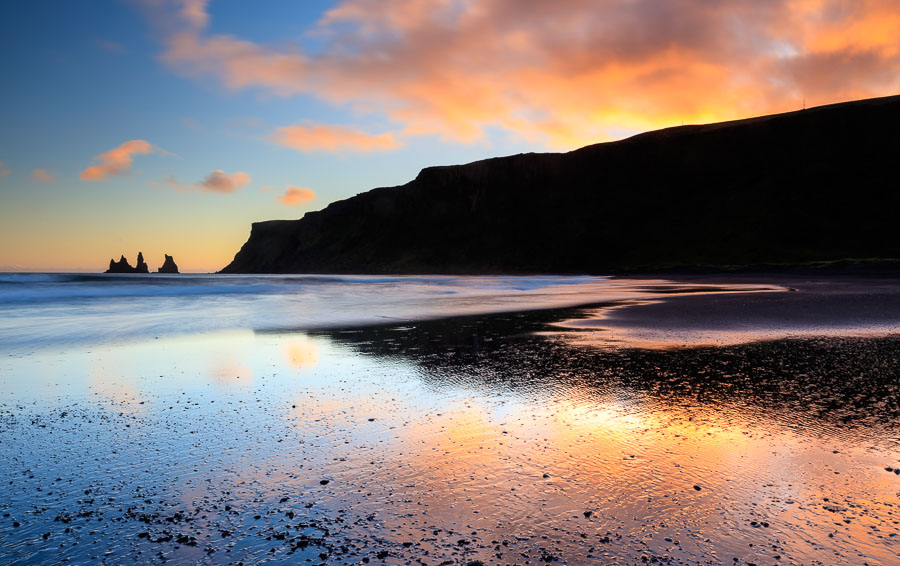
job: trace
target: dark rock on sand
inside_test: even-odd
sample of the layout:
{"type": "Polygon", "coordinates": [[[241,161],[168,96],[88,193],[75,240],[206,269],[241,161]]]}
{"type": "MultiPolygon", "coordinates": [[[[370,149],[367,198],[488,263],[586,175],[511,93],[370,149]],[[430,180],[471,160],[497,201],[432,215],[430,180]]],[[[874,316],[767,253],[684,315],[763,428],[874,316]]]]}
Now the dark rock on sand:
{"type": "Polygon", "coordinates": [[[567,153],[520,154],[454,166],[428,167],[407,185],[374,189],[305,215],[302,219],[254,223],[248,240],[223,273],[607,273],[614,270],[696,266],[725,266],[837,261],[846,258],[900,258],[895,213],[900,207],[900,191],[896,190],[896,156],[900,143],[900,95],[825,106],[796,112],[707,125],[675,127],[638,135],[621,141],[592,145],[567,153]]]}
{"type": "Polygon", "coordinates": [[[169,254],[164,254],[165,258],[164,262],[162,266],[158,268],[157,273],[174,274],[178,274],[179,272],[177,264],[174,261],[173,256],[167,255],[169,254]]]}

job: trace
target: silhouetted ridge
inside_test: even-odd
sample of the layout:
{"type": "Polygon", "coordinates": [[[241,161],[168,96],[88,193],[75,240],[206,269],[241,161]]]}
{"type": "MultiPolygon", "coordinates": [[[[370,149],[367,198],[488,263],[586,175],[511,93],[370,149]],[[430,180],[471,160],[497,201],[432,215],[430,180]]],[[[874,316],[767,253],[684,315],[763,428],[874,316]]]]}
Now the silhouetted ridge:
{"type": "Polygon", "coordinates": [[[900,184],[896,158],[900,153],[900,96],[831,105],[789,113],[707,125],[670,128],[560,154],[520,154],[461,165],[424,168],[414,180],[404,186],[374,189],[307,214],[300,220],[253,223],[250,237],[223,273],[598,273],[612,270],[703,265],[713,266],[838,260],[844,258],[900,258],[895,212],[900,209],[900,184]]]}

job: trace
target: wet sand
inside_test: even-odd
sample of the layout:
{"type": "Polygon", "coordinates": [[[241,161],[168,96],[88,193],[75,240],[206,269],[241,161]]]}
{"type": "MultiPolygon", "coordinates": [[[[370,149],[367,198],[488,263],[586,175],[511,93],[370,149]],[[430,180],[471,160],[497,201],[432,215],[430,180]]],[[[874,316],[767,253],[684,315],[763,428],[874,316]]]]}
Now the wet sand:
{"type": "Polygon", "coordinates": [[[677,300],[668,300],[664,291],[656,298],[617,302],[578,313],[578,318],[559,322],[558,327],[597,331],[580,337],[599,346],[605,344],[620,347],[661,348],[706,345],[730,345],[755,341],[805,337],[873,337],[900,333],[900,275],[849,275],[719,274],[715,275],[681,275],[677,279],[686,289],[673,288],[677,300]],[[756,285],[761,292],[722,292],[732,285],[756,285]],[[771,291],[779,287],[785,288],[787,292],[771,291]]]}
{"type": "Polygon", "coordinates": [[[796,292],[691,295],[637,306],[607,305],[315,331],[223,332],[7,355],[0,362],[0,495],[0,563],[347,564],[607,564],[893,564],[900,550],[900,338],[892,331],[897,303],[894,282],[780,280],[796,292]],[[717,334],[723,346],[696,340],[691,347],[669,347],[697,332],[717,334]],[[636,348],[621,335],[654,330],[650,348],[636,348]],[[755,339],[726,339],[733,332],[755,339]]]}

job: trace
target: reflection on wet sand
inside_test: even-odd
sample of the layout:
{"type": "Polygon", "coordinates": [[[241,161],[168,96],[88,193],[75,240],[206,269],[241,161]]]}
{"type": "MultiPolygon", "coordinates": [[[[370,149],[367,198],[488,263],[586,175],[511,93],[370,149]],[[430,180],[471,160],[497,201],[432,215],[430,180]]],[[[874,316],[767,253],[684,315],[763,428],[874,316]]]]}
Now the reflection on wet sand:
{"type": "Polygon", "coordinates": [[[289,364],[294,368],[301,368],[315,366],[318,360],[318,350],[316,344],[304,336],[300,336],[287,343],[285,349],[289,364]]]}
{"type": "Polygon", "coordinates": [[[890,563],[897,550],[898,523],[893,510],[900,482],[883,468],[896,460],[900,342],[896,339],[823,339],[758,343],[726,349],[703,348],[669,351],[600,351],[528,334],[496,333],[507,324],[526,329],[517,314],[493,319],[462,319],[419,324],[416,328],[371,328],[356,333],[328,335],[356,351],[415,362],[424,381],[440,392],[451,384],[476,393],[476,400],[445,409],[441,415],[407,423],[401,436],[417,449],[400,458],[413,466],[396,480],[412,483],[429,513],[417,519],[405,514],[388,526],[399,531],[425,533],[433,524],[454,532],[478,532],[471,540],[490,547],[488,539],[517,540],[516,547],[549,557],[595,556],[611,560],[643,555],[680,561],[781,560],[797,562],[890,563]]]}
{"type": "Polygon", "coordinates": [[[123,345],[69,358],[53,358],[74,384],[86,382],[120,404],[143,404],[131,414],[45,373],[45,360],[35,357],[3,361],[48,394],[0,396],[0,457],[11,464],[0,469],[0,562],[116,562],[297,563],[473,563],[698,563],[893,564],[900,549],[900,473],[900,343],[897,336],[808,338],[744,343],[721,347],[650,349],[601,348],[572,339],[583,330],[562,330],[553,323],[590,316],[590,310],[574,309],[490,315],[308,333],[229,333],[123,345]],[[129,368],[119,374],[91,370],[92,383],[82,373],[88,368],[129,368]],[[99,532],[119,543],[100,545],[99,532]]]}
{"type": "Polygon", "coordinates": [[[702,278],[716,284],[706,287],[700,282],[671,285],[655,282],[645,288],[648,296],[606,303],[582,310],[574,317],[556,322],[553,327],[564,329],[564,338],[572,343],[610,349],[630,348],[655,349],[706,346],[728,346],[766,340],[819,337],[881,337],[900,333],[900,281],[893,274],[874,277],[845,276],[819,277],[758,275],[754,278],[762,284],[744,284],[739,276],[719,275],[702,278]]]}

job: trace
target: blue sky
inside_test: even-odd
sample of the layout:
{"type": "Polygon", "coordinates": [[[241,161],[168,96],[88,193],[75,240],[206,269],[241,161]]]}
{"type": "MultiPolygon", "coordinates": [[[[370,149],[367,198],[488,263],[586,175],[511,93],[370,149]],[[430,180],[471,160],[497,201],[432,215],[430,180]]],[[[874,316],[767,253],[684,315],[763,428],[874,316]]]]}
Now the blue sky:
{"type": "Polygon", "coordinates": [[[325,1],[148,0],[34,1],[5,3],[0,21],[3,85],[0,96],[0,270],[102,270],[110,258],[143,252],[154,268],[168,252],[187,270],[210,271],[224,267],[247,237],[251,221],[297,217],[373,187],[407,183],[424,167],[528,151],[566,150],[659,127],[795,109],[805,97],[808,105],[895,93],[898,87],[900,10],[893,2],[868,1],[837,12],[829,1],[774,1],[764,10],[742,1],[722,2],[714,9],[699,1],[672,3],[566,0],[550,4],[507,0],[359,0],[325,1]],[[100,157],[135,140],[151,148],[112,165],[100,157]]]}

